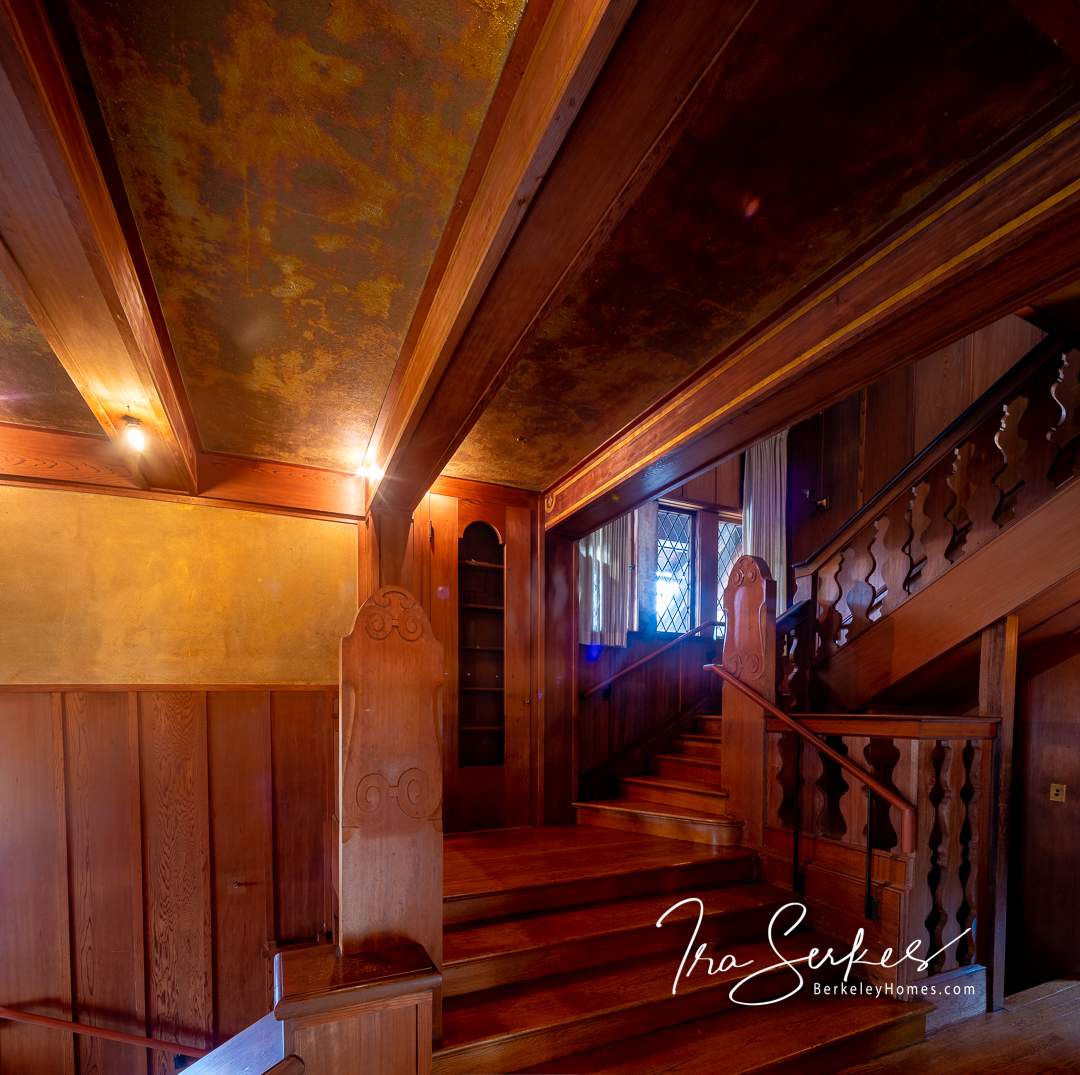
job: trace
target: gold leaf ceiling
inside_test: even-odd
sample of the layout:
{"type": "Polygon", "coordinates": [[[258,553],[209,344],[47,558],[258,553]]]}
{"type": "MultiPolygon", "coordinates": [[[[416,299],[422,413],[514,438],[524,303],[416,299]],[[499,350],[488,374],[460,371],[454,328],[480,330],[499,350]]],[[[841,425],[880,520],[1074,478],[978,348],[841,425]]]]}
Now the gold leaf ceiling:
{"type": "Polygon", "coordinates": [[[84,0],[73,5],[73,16],[143,241],[204,448],[334,468],[351,467],[367,442],[410,320],[523,9],[524,0],[184,0],[178,3],[124,3],[84,0]]]}

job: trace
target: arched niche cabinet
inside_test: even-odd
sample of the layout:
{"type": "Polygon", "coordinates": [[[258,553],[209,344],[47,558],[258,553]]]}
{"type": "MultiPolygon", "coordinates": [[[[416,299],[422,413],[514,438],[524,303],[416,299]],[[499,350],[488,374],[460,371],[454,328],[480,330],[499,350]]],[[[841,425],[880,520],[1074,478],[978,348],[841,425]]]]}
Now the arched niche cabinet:
{"type": "Polygon", "coordinates": [[[458,642],[458,765],[460,769],[505,765],[505,565],[504,546],[495,528],[487,522],[476,521],[467,525],[459,541],[458,572],[459,623],[458,642]]]}
{"type": "Polygon", "coordinates": [[[447,832],[529,825],[537,792],[533,760],[533,716],[536,604],[536,509],[533,503],[504,503],[434,496],[430,499],[432,548],[430,589],[434,631],[444,644],[447,657],[447,678],[444,696],[444,821],[447,832]]]}

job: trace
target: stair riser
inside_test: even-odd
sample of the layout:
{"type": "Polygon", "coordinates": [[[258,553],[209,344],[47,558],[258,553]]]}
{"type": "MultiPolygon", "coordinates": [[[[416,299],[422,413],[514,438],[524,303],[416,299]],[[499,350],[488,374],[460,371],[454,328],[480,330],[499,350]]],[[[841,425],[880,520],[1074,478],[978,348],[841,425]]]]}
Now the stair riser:
{"type": "MultiPolygon", "coordinates": [[[[727,995],[732,983],[721,981],[716,986],[666,996],[663,1002],[589,1015],[577,1022],[538,1030],[500,1040],[489,1040],[434,1056],[433,1075],[478,1075],[507,1072],[645,1033],[717,1012],[733,1006],[727,995]]],[[[740,998],[747,1001],[780,995],[791,988],[793,980],[791,970],[776,975],[762,975],[740,990],[740,998]]]]}
{"type": "Polygon", "coordinates": [[[693,726],[695,734],[714,735],[722,735],[722,717],[696,717],[693,726]]]}
{"type": "Polygon", "coordinates": [[[444,923],[451,924],[589,903],[686,889],[705,888],[729,882],[752,880],[756,877],[756,862],[750,857],[736,860],[691,863],[554,885],[540,885],[530,888],[444,901],[444,923]]]}
{"type": "Polygon", "coordinates": [[[700,783],[711,784],[721,787],[721,767],[718,760],[713,764],[697,764],[693,762],[683,762],[675,759],[657,758],[654,763],[655,775],[674,780],[687,780],[700,783]]]}
{"type": "MultiPolygon", "coordinates": [[[[653,925],[629,928],[622,932],[591,938],[577,938],[525,952],[506,954],[459,964],[448,963],[443,965],[444,995],[453,996],[545,976],[557,972],[561,974],[625,960],[630,953],[636,957],[669,951],[676,954],[684,948],[689,936],[689,920],[684,927],[673,923],[673,928],[659,929],[653,925]]],[[[698,938],[712,947],[748,937],[763,936],[777,905],[706,915],[698,938]]],[[[700,895],[708,909],[709,893],[694,890],[693,895],[700,895]]],[[[679,898],[679,893],[672,893],[672,904],[679,898]]]]}
{"type": "Polygon", "coordinates": [[[625,813],[591,809],[586,803],[576,807],[578,824],[636,832],[672,839],[683,840],[715,847],[737,847],[741,841],[742,825],[699,822],[687,819],[655,817],[647,814],[625,813]]]}
{"type": "Polygon", "coordinates": [[[720,759],[722,755],[722,748],[720,742],[714,743],[702,742],[681,737],[676,737],[673,744],[674,752],[700,757],[720,759]]]}
{"type": "Polygon", "coordinates": [[[740,1075],[828,1075],[926,1040],[925,1015],[914,1013],[911,1017],[884,1027],[867,1030],[853,1036],[822,1044],[809,1053],[803,1052],[787,1061],[770,1063],[762,1067],[746,1068],[740,1075]]]}
{"type": "Polygon", "coordinates": [[[726,813],[727,801],[726,795],[715,795],[687,790],[654,787],[642,787],[626,783],[620,786],[620,798],[632,802],[643,802],[672,807],[682,807],[709,812],[726,813]]]}

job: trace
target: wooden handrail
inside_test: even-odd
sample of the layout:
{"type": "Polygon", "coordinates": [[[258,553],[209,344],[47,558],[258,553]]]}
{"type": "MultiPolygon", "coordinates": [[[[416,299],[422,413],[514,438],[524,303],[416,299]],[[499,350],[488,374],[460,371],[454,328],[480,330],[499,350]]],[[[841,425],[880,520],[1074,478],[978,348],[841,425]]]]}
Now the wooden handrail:
{"type": "Polygon", "coordinates": [[[623,676],[648,663],[682,642],[703,630],[722,626],[721,621],[711,620],[702,623],[641,658],[631,663],[605,679],[580,693],[580,698],[585,699],[602,690],[623,676]]]}
{"type": "Polygon", "coordinates": [[[875,777],[832,747],[822,738],[806,728],[795,719],[720,665],[712,664],[703,667],[715,673],[801,737],[835,762],[843,769],[899,811],[901,820],[900,846],[903,853],[913,853],[915,846],[915,806],[893,789],[888,788],[875,777]]]}
{"type": "Polygon", "coordinates": [[[196,1059],[200,1059],[207,1055],[207,1051],[177,1043],[143,1037],[122,1032],[23,1011],[18,1009],[0,1006],[0,1019],[36,1025],[102,1039],[138,1047],[157,1050],[196,1059]]]}
{"type": "Polygon", "coordinates": [[[883,487],[842,523],[826,541],[806,559],[792,566],[793,575],[798,578],[818,571],[828,559],[847,544],[853,535],[876,516],[901,493],[918,482],[953,449],[963,443],[1000,407],[1011,400],[1052,353],[1066,346],[1057,336],[1048,336],[1037,344],[946,427],[883,487]]]}

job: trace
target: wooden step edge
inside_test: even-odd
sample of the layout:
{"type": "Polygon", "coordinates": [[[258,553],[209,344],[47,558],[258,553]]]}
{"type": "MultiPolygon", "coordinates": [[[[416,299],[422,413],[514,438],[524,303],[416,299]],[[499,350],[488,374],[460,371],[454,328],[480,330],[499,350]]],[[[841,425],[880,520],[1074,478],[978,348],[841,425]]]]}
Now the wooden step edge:
{"type": "MultiPolygon", "coordinates": [[[[484,890],[443,897],[444,924],[451,925],[482,921],[536,911],[586,905],[611,899],[662,893],[698,885],[708,885],[752,879],[757,875],[757,851],[736,846],[713,844],[714,855],[707,857],[687,857],[678,855],[678,843],[674,843],[671,862],[644,867],[634,866],[577,880],[542,881],[507,889],[484,890]]],[[[703,843],[689,840],[684,843],[703,843]]]]}
{"type": "Polygon", "coordinates": [[[924,1002],[912,1001],[902,1005],[905,1009],[849,1029],[827,1039],[809,1046],[790,1050],[761,1063],[738,1070],[740,1075],[810,1075],[815,1072],[834,1072],[855,1064],[866,1062],[926,1039],[926,1019],[935,1007],[924,1002]]]}
{"type": "Polygon", "coordinates": [[[683,781],[673,778],[650,775],[638,776],[621,778],[621,783],[636,786],[669,790],[690,792],[703,795],[711,798],[726,799],[730,797],[727,790],[714,785],[692,781],[683,781]]]}
{"type": "MultiPolygon", "coordinates": [[[[790,893],[759,882],[673,892],[649,900],[654,906],[647,917],[621,919],[618,901],[603,905],[608,917],[593,928],[560,934],[555,930],[547,938],[519,938],[501,947],[493,947],[456,958],[446,955],[450,933],[444,936],[443,995],[452,996],[623,962],[631,952],[635,958],[666,952],[675,953],[684,947],[687,938],[676,931],[656,929],[656,918],[689,893],[704,900],[700,939],[711,944],[731,944],[750,936],[763,936],[769,921],[778,908],[790,900],[790,893]],[[728,888],[761,890],[734,906],[721,906],[720,898],[728,888]]],[[[670,919],[671,924],[689,923],[696,911],[686,907],[670,919]]]]}
{"type": "MultiPolygon", "coordinates": [[[[776,964],[775,954],[764,944],[734,945],[727,950],[742,966],[683,982],[675,994],[669,988],[678,964],[668,954],[630,961],[625,967],[631,976],[638,968],[655,969],[656,981],[663,983],[664,990],[645,994],[628,990],[615,1001],[608,1000],[592,1008],[580,1007],[571,1014],[558,1014],[548,1022],[514,1026],[501,1025],[490,1034],[436,1049],[433,1059],[433,1075],[473,1075],[484,1072],[504,1072],[583,1051],[707,1015],[734,1006],[728,994],[731,987],[749,973],[744,967],[752,952],[754,968],[774,967],[771,972],[758,974],[742,991],[743,1000],[765,999],[777,988],[788,989],[790,970],[776,964]]],[[[806,951],[815,946],[822,950],[837,943],[812,932],[799,934],[806,951]]],[[[563,976],[563,987],[571,978],[575,985],[589,982],[596,969],[563,976]]],[[[551,987],[541,980],[508,988],[529,993],[551,987]]],[[[452,1027],[455,1016],[453,1004],[444,1008],[444,1029],[452,1027]]],[[[834,967],[818,976],[835,978],[838,973],[834,967]]],[[[545,1007],[538,1001],[533,1009],[542,1016],[545,1007]]]]}
{"type": "Polygon", "coordinates": [[[707,768],[714,768],[721,767],[721,757],[697,754],[662,753],[653,755],[653,759],[660,759],[680,763],[688,763],[692,765],[697,765],[707,768]]]}
{"type": "Polygon", "coordinates": [[[718,748],[722,742],[722,736],[705,733],[691,732],[680,732],[674,738],[681,740],[688,740],[694,742],[701,742],[709,744],[715,744],[718,748]]]}
{"type": "Polygon", "coordinates": [[[579,824],[633,831],[717,847],[737,847],[742,841],[743,820],[724,814],[711,814],[689,808],[663,806],[645,801],[621,800],[609,800],[574,804],[579,824]]]}

